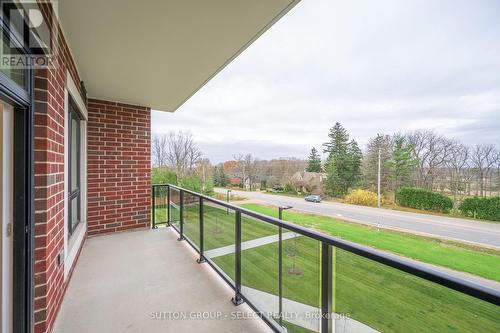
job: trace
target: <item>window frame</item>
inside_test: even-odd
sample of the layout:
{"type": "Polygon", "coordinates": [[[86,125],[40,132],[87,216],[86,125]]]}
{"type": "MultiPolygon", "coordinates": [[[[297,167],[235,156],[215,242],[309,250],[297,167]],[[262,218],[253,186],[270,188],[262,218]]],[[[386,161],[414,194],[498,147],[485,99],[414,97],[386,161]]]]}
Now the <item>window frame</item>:
{"type": "MultiPolygon", "coordinates": [[[[34,70],[27,67],[24,71],[24,85],[20,85],[2,71],[0,71],[0,99],[14,107],[14,141],[13,180],[14,184],[13,223],[13,299],[12,308],[13,314],[12,331],[17,332],[32,332],[34,325],[34,294],[35,286],[34,277],[35,257],[34,252],[35,246],[34,203],[35,199],[34,180],[34,70]]],[[[30,54],[33,50],[21,39],[19,34],[10,24],[8,16],[3,12],[4,6],[0,18],[0,27],[2,35],[8,35],[16,45],[16,49],[22,54],[30,54]]],[[[26,23],[23,27],[27,33],[31,33],[26,23]]]]}
{"type": "Polygon", "coordinates": [[[79,109],[71,95],[68,95],[68,160],[69,164],[68,171],[68,220],[67,218],[68,235],[69,239],[78,226],[81,222],[81,180],[82,176],[81,169],[81,124],[82,118],[78,110],[79,109]],[[72,181],[73,175],[72,165],[73,143],[73,120],[76,120],[76,176],[77,183],[75,190],[72,191],[73,185],[72,181]],[[73,200],[77,200],[77,221],[73,226],[73,200]]]}

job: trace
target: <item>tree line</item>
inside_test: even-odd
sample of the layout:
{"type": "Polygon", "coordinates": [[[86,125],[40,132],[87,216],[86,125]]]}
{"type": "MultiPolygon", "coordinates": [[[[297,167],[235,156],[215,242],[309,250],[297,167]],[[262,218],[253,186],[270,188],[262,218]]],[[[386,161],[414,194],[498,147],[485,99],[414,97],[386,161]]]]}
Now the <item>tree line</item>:
{"type": "MultiPolygon", "coordinates": [[[[231,178],[238,178],[254,187],[258,183],[261,188],[279,186],[285,188],[291,181],[293,175],[302,171],[325,173],[326,177],[323,186],[325,193],[338,197],[346,195],[351,189],[363,188],[375,191],[377,187],[378,163],[380,154],[381,191],[387,195],[394,193],[399,187],[412,186],[446,194],[452,197],[454,202],[460,202],[464,197],[473,196],[481,197],[498,195],[500,188],[500,153],[497,147],[491,144],[467,145],[455,139],[451,139],[430,130],[419,130],[407,133],[379,134],[369,139],[363,153],[356,141],[350,137],[346,129],[338,122],[328,131],[328,141],[321,146],[326,157],[323,161],[317,148],[312,148],[308,160],[294,158],[267,160],[260,160],[251,154],[235,154],[233,160],[213,166],[208,159],[204,158],[189,132],[171,132],[165,135],[154,136],[152,142],[152,163],[154,167],[171,172],[170,176],[163,175],[163,179],[175,179],[178,183],[200,191],[208,191],[215,186],[227,186],[231,178]]],[[[154,171],[155,177],[159,177],[158,171],[154,171]]]]}
{"type": "Polygon", "coordinates": [[[375,190],[377,186],[379,159],[380,154],[381,190],[386,193],[393,192],[403,186],[412,186],[450,194],[455,202],[466,196],[484,196],[497,194],[500,189],[500,152],[494,144],[467,145],[455,139],[450,139],[431,130],[419,130],[407,133],[379,134],[370,139],[363,155],[355,140],[350,139],[345,128],[338,121],[328,132],[329,141],[323,144],[323,152],[328,155],[323,164],[316,148],[312,149],[308,160],[307,171],[325,172],[327,176],[325,188],[328,194],[335,196],[345,195],[350,188],[361,187],[375,190]]]}
{"type": "Polygon", "coordinates": [[[209,160],[202,157],[202,152],[194,141],[191,133],[179,131],[180,132],[170,132],[165,135],[157,135],[152,138],[152,163],[153,167],[152,176],[152,183],[165,183],[178,184],[183,187],[197,192],[210,194],[213,190],[213,171],[212,166],[209,160]]]}
{"type": "Polygon", "coordinates": [[[228,186],[231,178],[237,178],[247,183],[251,189],[257,186],[261,188],[280,186],[287,184],[292,176],[297,172],[304,171],[307,161],[295,158],[286,158],[267,160],[262,160],[255,157],[251,154],[244,154],[241,153],[233,155],[233,160],[217,164],[214,168],[214,182],[216,186],[228,186]]]}

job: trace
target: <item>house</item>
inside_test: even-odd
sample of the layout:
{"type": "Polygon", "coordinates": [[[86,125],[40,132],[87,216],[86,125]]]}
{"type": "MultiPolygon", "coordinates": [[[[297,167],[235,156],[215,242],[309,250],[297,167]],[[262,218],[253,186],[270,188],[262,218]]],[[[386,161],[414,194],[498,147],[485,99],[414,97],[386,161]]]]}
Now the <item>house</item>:
{"type": "Polygon", "coordinates": [[[326,178],[326,174],[322,173],[313,172],[309,172],[303,171],[305,172],[297,172],[290,177],[290,181],[295,190],[301,192],[303,191],[314,194],[323,194],[323,183],[326,178]]]}
{"type": "Polygon", "coordinates": [[[229,179],[229,184],[232,186],[240,186],[242,182],[241,179],[242,178],[237,177],[233,177],[229,179]]]}
{"type": "Polygon", "coordinates": [[[151,221],[151,185],[150,181],[151,109],[173,113],[199,89],[292,8],[299,0],[247,1],[127,1],[67,0],[59,1],[2,1],[2,65],[0,73],[2,140],[2,238],[2,332],[51,332],[61,310],[61,306],[84,243],[91,237],[149,228],[151,221]]]}

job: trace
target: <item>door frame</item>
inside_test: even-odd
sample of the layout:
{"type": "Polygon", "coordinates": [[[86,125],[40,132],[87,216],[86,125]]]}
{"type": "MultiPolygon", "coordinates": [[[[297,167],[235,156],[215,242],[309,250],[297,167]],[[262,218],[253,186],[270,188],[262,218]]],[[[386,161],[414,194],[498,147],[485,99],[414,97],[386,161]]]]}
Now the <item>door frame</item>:
{"type": "MultiPolygon", "coordinates": [[[[34,323],[33,311],[34,307],[34,205],[34,115],[34,69],[25,69],[25,87],[21,87],[0,71],[0,98],[13,107],[14,124],[13,129],[14,142],[13,175],[13,236],[13,290],[12,313],[13,332],[32,332],[34,323]]],[[[9,25],[0,19],[0,27],[1,31],[11,37],[16,35],[9,30],[9,25]]],[[[28,54],[27,48],[22,49],[28,54]]],[[[24,41],[21,45],[25,45],[24,41]]]]}

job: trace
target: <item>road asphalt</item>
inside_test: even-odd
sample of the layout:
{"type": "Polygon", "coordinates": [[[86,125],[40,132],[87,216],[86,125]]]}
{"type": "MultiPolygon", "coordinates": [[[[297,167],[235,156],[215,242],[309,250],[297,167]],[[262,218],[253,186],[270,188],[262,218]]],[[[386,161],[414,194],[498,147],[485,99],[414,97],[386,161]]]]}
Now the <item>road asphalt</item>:
{"type": "MultiPolygon", "coordinates": [[[[345,220],[380,227],[450,240],[458,241],[491,248],[500,249],[500,223],[491,223],[459,218],[441,216],[367,207],[333,202],[310,203],[300,198],[269,194],[256,191],[252,192],[232,190],[232,194],[265,204],[278,206],[283,205],[290,205],[296,210],[334,217],[345,220]]],[[[215,192],[226,193],[225,189],[217,188],[215,192]]]]}

